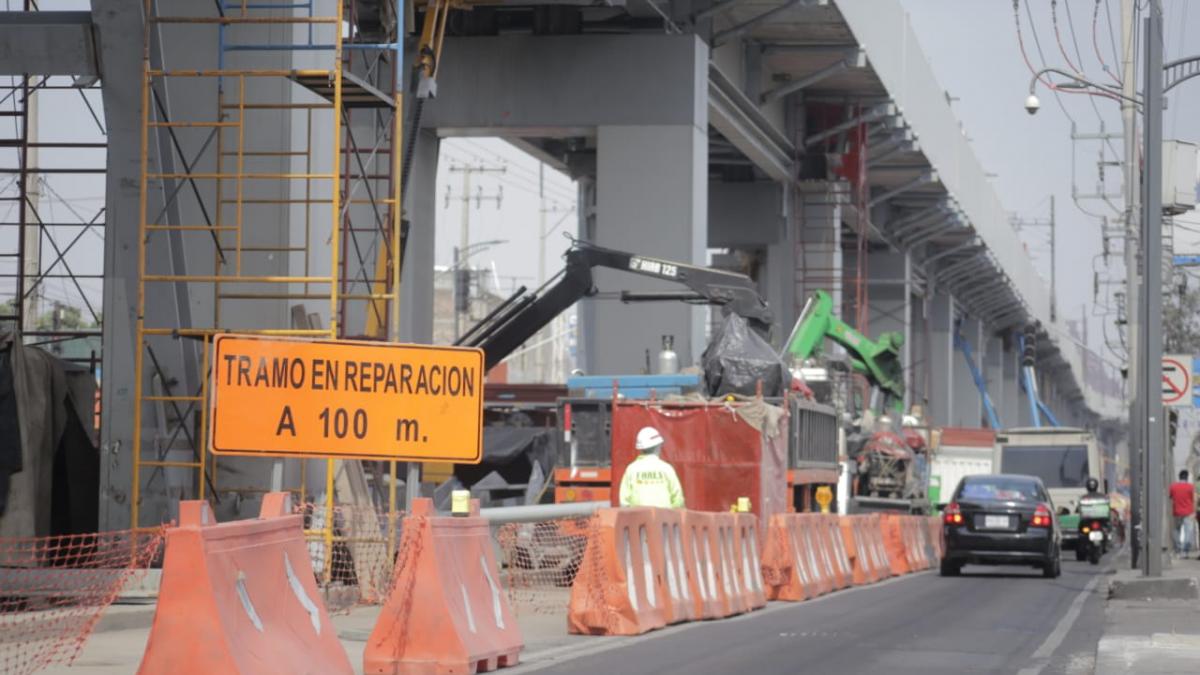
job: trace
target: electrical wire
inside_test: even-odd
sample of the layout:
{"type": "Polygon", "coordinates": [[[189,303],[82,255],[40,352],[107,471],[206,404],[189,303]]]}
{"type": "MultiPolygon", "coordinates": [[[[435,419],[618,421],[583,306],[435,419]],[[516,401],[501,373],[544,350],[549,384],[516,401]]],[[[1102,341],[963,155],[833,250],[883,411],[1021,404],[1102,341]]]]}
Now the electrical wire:
{"type": "MultiPolygon", "coordinates": [[[[1071,13],[1069,0],[1063,0],[1064,6],[1066,11],[1068,27],[1069,27],[1072,41],[1077,57],[1082,66],[1083,61],[1082,52],[1078,42],[1073,19],[1071,13]]],[[[1094,98],[1089,96],[1088,100],[1097,118],[1100,122],[1102,129],[1104,121],[1094,98]]],[[[1105,139],[1104,142],[1116,157],[1120,155],[1113,144],[1111,139],[1105,139]]],[[[1052,14],[1054,10],[1054,6],[1052,3],[1052,14]]],[[[1056,36],[1057,34],[1057,21],[1056,23],[1056,36]]]]}
{"type": "MultiPolygon", "coordinates": [[[[1074,124],[1074,119],[1067,111],[1059,95],[1061,93],[1103,97],[1118,100],[1116,96],[1099,91],[1083,89],[1065,89],[1054,84],[1047,72],[1036,75],[1038,80],[1055,94],[1056,101],[1065,116],[1074,124]]],[[[1014,16],[1017,29],[1018,42],[1022,56],[1031,74],[1039,73],[1033,66],[1025,48],[1023,37],[1020,27],[1019,10],[1021,0],[1013,0],[1014,16]]],[[[1040,59],[1044,68],[1048,66],[1034,22],[1030,4],[1026,1],[1025,6],[1031,33],[1040,59]]]]}
{"type": "MultiPolygon", "coordinates": [[[[1103,71],[1119,86],[1123,85],[1121,79],[1115,75],[1106,62],[1098,44],[1097,31],[1098,33],[1098,22],[1101,0],[1095,0],[1094,9],[1092,19],[1092,26],[1091,35],[1094,52],[1103,71]]],[[[1110,34],[1110,41],[1111,43],[1111,23],[1109,24],[1110,34]]],[[[1113,44],[1114,54],[1115,56],[1115,44],[1113,44]]]]}
{"type": "MultiPolygon", "coordinates": [[[[1082,77],[1083,75],[1079,68],[1074,65],[1066,51],[1062,42],[1061,33],[1057,19],[1057,4],[1058,0],[1051,0],[1051,16],[1053,29],[1057,45],[1068,66],[1073,72],[1082,77]]],[[[1069,3],[1064,0],[1064,4],[1067,9],[1069,15],[1069,3]]],[[[1078,46],[1076,42],[1076,49],[1078,54],[1078,46]]],[[[1080,65],[1082,65],[1082,58],[1080,57],[1080,65]]],[[[1032,29],[1032,20],[1031,22],[1031,31],[1032,29]]]]}

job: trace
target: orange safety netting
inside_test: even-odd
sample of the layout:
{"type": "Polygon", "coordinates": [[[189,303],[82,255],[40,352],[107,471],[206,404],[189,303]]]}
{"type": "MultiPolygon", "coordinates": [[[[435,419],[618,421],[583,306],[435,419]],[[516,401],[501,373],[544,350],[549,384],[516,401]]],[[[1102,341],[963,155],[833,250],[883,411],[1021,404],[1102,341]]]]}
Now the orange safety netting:
{"type": "Polygon", "coordinates": [[[594,519],[590,517],[574,517],[528,523],[507,523],[494,530],[494,537],[500,553],[499,560],[502,566],[502,583],[508,592],[511,606],[516,613],[565,613],[569,604],[571,587],[582,563],[589,539],[595,535],[594,519]]]}
{"type": "Polygon", "coordinates": [[[158,556],[163,542],[163,530],[121,531],[45,537],[0,539],[0,673],[31,673],[54,664],[70,664],[78,654],[104,612],[123,590],[137,584],[158,556]]]}
{"type": "Polygon", "coordinates": [[[329,611],[345,611],[357,605],[378,605],[385,600],[389,591],[398,548],[400,544],[403,512],[389,513],[371,506],[334,505],[331,519],[325,517],[329,509],[321,504],[301,504],[298,509],[305,517],[304,525],[312,566],[329,611]]]}

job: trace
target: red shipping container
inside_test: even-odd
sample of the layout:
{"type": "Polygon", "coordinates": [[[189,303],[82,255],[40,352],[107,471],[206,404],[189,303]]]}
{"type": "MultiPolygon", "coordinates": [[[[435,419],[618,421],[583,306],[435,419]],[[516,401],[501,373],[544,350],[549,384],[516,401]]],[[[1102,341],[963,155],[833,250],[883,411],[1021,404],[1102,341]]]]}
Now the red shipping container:
{"type": "Polygon", "coordinates": [[[612,503],[618,506],[620,481],[626,468],[636,456],[635,442],[637,431],[646,426],[656,427],[665,439],[661,457],[675,468],[682,486],[687,508],[706,511],[728,511],[739,497],[749,497],[755,514],[765,523],[771,514],[787,512],[787,410],[759,402],[710,403],[618,402],[614,404],[612,415],[612,503]]]}

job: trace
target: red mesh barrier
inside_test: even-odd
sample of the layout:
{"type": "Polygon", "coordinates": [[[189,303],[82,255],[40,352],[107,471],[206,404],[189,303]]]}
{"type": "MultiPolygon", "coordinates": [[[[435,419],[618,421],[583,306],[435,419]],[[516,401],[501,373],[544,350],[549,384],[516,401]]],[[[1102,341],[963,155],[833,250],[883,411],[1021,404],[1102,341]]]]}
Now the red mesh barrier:
{"type": "Polygon", "coordinates": [[[0,538],[0,671],[9,674],[31,673],[55,664],[70,664],[78,654],[105,610],[125,588],[137,582],[159,555],[163,540],[163,530],[124,531],[32,538],[0,538]]]}
{"type": "Polygon", "coordinates": [[[346,611],[357,605],[379,605],[385,600],[390,589],[397,548],[400,543],[400,525],[404,514],[399,511],[392,513],[369,506],[334,505],[332,523],[326,518],[327,506],[309,503],[300,505],[297,510],[305,516],[305,534],[313,570],[330,612],[346,611]]]}
{"type": "Polygon", "coordinates": [[[566,612],[570,598],[571,587],[583,559],[589,538],[594,534],[594,525],[591,517],[557,519],[533,523],[507,523],[494,530],[493,535],[499,549],[502,583],[508,594],[511,607],[518,614],[526,613],[549,614],[566,612]]]}

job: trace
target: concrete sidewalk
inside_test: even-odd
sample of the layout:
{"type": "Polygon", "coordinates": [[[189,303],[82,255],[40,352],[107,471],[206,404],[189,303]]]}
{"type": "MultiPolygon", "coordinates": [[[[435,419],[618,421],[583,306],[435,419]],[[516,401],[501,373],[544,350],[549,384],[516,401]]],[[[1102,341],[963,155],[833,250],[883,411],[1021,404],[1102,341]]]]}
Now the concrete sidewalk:
{"type": "Polygon", "coordinates": [[[1139,571],[1131,570],[1128,554],[1123,552],[1109,586],[1104,634],[1098,644],[1095,673],[1099,675],[1112,675],[1129,673],[1154,674],[1196,672],[1200,665],[1200,589],[1200,560],[1175,558],[1160,579],[1143,579],[1139,571]]]}
{"type": "MultiPolygon", "coordinates": [[[[108,608],[97,627],[72,665],[52,667],[40,672],[55,675],[127,675],[137,670],[149,636],[154,610],[154,604],[132,606],[115,605],[108,608]]],[[[561,611],[551,612],[540,606],[537,611],[523,607],[514,607],[525,642],[522,661],[527,663],[554,659],[565,653],[570,653],[590,642],[594,644],[611,639],[568,635],[566,624],[566,596],[564,592],[561,611]]],[[[356,672],[362,673],[364,649],[380,610],[378,606],[358,607],[346,613],[332,614],[331,620],[356,672]]]]}

